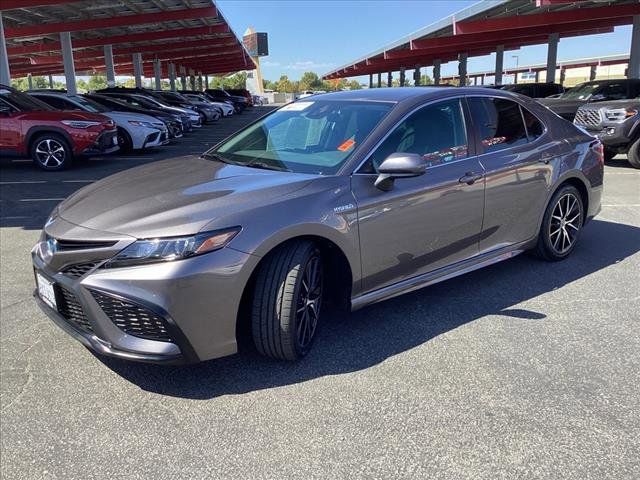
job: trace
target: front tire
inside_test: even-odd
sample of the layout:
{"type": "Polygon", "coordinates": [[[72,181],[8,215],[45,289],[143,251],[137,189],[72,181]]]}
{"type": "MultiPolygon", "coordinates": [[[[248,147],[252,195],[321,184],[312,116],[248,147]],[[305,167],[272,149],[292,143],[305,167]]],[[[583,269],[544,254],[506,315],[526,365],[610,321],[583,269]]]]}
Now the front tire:
{"type": "Polygon", "coordinates": [[[635,141],[629,149],[627,155],[628,160],[631,165],[635,168],[640,169],[640,138],[635,141]]]}
{"type": "Polygon", "coordinates": [[[65,138],[58,134],[54,133],[45,133],[37,136],[33,141],[30,149],[31,157],[38,167],[47,171],[57,171],[65,169],[69,167],[73,160],[73,155],[72,150],[65,138]]]}
{"type": "Polygon", "coordinates": [[[117,128],[117,136],[118,144],[122,153],[129,153],[133,151],[133,142],[130,135],[126,130],[122,128],[117,128]]]}
{"type": "Polygon", "coordinates": [[[269,256],[261,267],[257,275],[252,308],[252,334],[256,347],[261,354],[278,359],[294,361],[304,357],[309,351],[315,339],[319,323],[323,292],[323,265],[319,249],[311,241],[293,241],[280,247],[269,256]]]}
{"type": "Polygon", "coordinates": [[[583,225],[584,213],[584,204],[580,193],[573,185],[565,185],[556,192],[547,206],[540,230],[535,251],[538,256],[548,261],[559,261],[568,257],[574,249],[583,225]]]}

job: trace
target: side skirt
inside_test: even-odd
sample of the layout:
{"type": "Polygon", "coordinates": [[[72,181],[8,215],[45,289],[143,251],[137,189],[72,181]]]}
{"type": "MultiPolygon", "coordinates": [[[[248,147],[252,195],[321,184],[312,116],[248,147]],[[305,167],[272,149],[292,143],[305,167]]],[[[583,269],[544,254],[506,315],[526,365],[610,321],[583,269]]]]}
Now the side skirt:
{"type": "Polygon", "coordinates": [[[414,277],[399,282],[361,295],[352,299],[352,312],[368,305],[382,301],[437,283],[474,271],[479,269],[514,257],[527,250],[531,245],[531,241],[525,242],[482,254],[467,260],[414,277]]]}

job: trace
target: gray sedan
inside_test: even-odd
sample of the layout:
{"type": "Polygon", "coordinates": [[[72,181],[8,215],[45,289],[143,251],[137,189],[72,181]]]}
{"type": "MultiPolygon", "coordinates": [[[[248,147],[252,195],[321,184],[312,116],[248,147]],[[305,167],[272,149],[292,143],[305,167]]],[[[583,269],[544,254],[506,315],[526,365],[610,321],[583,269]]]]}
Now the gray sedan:
{"type": "Polygon", "coordinates": [[[199,156],[183,157],[130,169],[83,188],[60,204],[52,213],[32,254],[38,303],[53,321],[93,351],[126,359],[156,362],[196,362],[235,353],[244,331],[261,353],[279,359],[298,360],[311,349],[329,303],[356,309],[504,260],[528,250],[549,261],[559,261],[571,254],[585,225],[599,212],[603,185],[603,144],[529,98],[484,88],[392,88],[322,94],[291,103],[268,115],[199,156]]]}

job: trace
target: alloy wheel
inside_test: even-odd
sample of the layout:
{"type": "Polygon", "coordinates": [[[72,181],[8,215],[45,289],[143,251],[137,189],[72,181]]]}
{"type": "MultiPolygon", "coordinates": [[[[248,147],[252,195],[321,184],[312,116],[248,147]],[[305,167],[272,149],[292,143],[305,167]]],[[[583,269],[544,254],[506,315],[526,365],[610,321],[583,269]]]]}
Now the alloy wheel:
{"type": "Polygon", "coordinates": [[[572,193],[567,193],[558,199],[552,213],[551,220],[549,226],[549,241],[551,246],[557,253],[561,255],[569,251],[575,243],[582,224],[582,214],[580,200],[572,193]]]}
{"type": "Polygon", "coordinates": [[[296,304],[297,336],[299,346],[303,349],[307,347],[311,342],[316,332],[319,318],[322,298],[322,291],[323,283],[321,262],[319,256],[313,256],[307,263],[304,270],[296,304]]]}
{"type": "Polygon", "coordinates": [[[35,154],[38,162],[45,167],[49,168],[53,167],[54,168],[59,167],[65,162],[66,153],[63,145],[58,141],[54,139],[43,139],[36,145],[35,154]]]}

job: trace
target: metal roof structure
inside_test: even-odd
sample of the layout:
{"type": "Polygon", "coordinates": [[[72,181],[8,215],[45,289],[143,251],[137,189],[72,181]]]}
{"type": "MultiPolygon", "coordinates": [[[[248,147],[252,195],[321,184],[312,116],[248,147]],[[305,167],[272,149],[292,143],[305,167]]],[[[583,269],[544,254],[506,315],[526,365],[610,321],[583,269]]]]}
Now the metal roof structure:
{"type": "Polygon", "coordinates": [[[104,45],[112,45],[115,72],[119,75],[131,75],[134,71],[132,54],[141,53],[144,76],[154,76],[153,64],[156,59],[162,61],[163,76],[167,76],[168,62],[208,74],[221,74],[255,68],[252,60],[213,0],[1,0],[0,5],[11,75],[15,76],[57,74],[64,72],[60,32],[70,32],[76,72],[105,72],[104,45]]]}
{"type": "MultiPolygon", "coordinates": [[[[585,67],[618,65],[628,63],[629,59],[629,54],[618,54],[616,55],[610,55],[599,57],[592,57],[575,59],[562,61],[558,61],[557,68],[569,69],[585,67]]],[[[538,64],[521,65],[516,68],[508,68],[504,70],[504,74],[511,75],[518,73],[535,72],[545,71],[547,68],[547,63],[536,63],[538,64]]],[[[469,72],[468,76],[473,78],[479,76],[490,76],[494,74],[494,70],[487,70],[483,71],[469,72]]],[[[448,82],[457,79],[458,75],[448,75],[441,78],[442,82],[448,82]]]]}
{"type": "Polygon", "coordinates": [[[507,51],[530,45],[546,43],[550,35],[556,35],[560,38],[612,32],[615,26],[632,24],[634,16],[640,15],[640,0],[486,0],[473,5],[344,65],[324,75],[325,80],[395,71],[402,69],[430,66],[437,62],[445,63],[457,59],[459,54],[465,54],[471,57],[491,54],[500,45],[507,51]]]}

